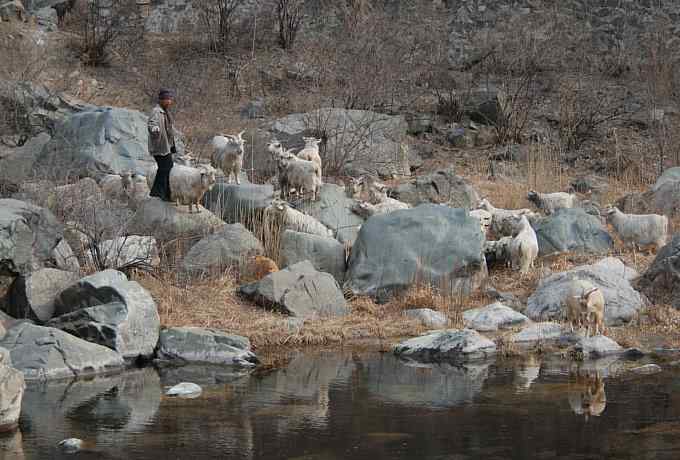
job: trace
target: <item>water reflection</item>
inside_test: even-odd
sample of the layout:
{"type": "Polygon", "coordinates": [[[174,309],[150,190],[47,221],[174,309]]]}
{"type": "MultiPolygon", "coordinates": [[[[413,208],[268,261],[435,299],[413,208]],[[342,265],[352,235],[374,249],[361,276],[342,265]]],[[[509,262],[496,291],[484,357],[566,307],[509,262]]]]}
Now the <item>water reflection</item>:
{"type": "Polygon", "coordinates": [[[412,361],[395,360],[391,355],[383,355],[379,358],[366,361],[363,368],[364,377],[371,394],[378,398],[407,406],[446,407],[450,407],[470,402],[481,392],[489,371],[490,362],[454,365],[449,363],[425,364],[412,361]]]}
{"type": "Polygon", "coordinates": [[[573,412],[578,415],[583,415],[586,421],[592,416],[598,417],[603,413],[606,407],[606,396],[604,382],[603,378],[598,371],[587,370],[577,367],[574,372],[570,373],[570,380],[568,390],[568,398],[569,404],[573,412]]]}
{"type": "Polygon", "coordinates": [[[43,386],[29,386],[20,421],[21,431],[8,440],[0,438],[0,455],[24,460],[66,458],[55,449],[58,441],[72,436],[85,440],[86,450],[76,458],[114,458],[139,460],[224,458],[235,459],[396,459],[551,458],[570,459],[595,458],[679,458],[680,442],[666,435],[676,431],[680,413],[679,370],[669,370],[653,376],[636,377],[635,386],[616,375],[625,363],[615,359],[572,363],[547,355],[519,360],[455,365],[448,364],[428,365],[401,361],[389,353],[325,352],[296,354],[285,368],[263,375],[239,375],[213,368],[163,369],[160,376],[154,369],[136,370],[119,376],[43,386]],[[198,383],[203,377],[203,391],[199,398],[189,400],[165,397],[162,390],[181,379],[198,383]],[[635,441],[626,441],[625,433],[635,432],[635,441]]]}

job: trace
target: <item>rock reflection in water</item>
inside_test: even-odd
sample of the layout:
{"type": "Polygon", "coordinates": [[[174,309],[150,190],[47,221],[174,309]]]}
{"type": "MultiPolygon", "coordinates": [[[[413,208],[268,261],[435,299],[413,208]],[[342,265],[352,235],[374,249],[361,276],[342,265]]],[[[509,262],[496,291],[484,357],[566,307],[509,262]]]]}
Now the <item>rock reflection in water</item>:
{"type": "Polygon", "coordinates": [[[603,378],[598,371],[587,370],[577,367],[569,376],[570,380],[568,388],[568,398],[569,404],[573,412],[578,415],[583,415],[586,421],[592,416],[601,416],[606,407],[606,396],[604,382],[603,378]]]}
{"type": "Polygon", "coordinates": [[[46,451],[53,451],[62,439],[76,437],[85,440],[88,446],[100,452],[104,457],[104,450],[110,448],[113,452],[119,441],[128,433],[134,433],[153,423],[160,404],[161,392],[159,376],[154,369],[140,369],[113,376],[67,382],[54,382],[27,386],[23,404],[20,425],[25,432],[39,432],[46,451]]]}
{"type": "Polygon", "coordinates": [[[539,377],[541,368],[541,360],[535,355],[530,355],[517,364],[514,375],[514,381],[513,381],[515,389],[518,393],[529,391],[534,381],[539,377]]]}
{"type": "Polygon", "coordinates": [[[384,355],[379,358],[366,361],[364,370],[370,393],[381,399],[410,406],[443,407],[455,406],[472,401],[481,391],[488,376],[490,362],[471,363],[455,365],[447,363],[425,364],[413,361],[399,360],[384,355]]]}

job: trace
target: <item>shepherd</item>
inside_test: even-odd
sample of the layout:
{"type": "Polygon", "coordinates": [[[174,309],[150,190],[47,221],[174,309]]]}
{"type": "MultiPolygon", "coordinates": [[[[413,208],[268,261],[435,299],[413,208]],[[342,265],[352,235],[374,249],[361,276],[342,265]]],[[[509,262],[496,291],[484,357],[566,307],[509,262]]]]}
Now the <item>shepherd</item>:
{"type": "Polygon", "coordinates": [[[169,110],[174,101],[174,95],[172,91],[168,89],[160,89],[158,97],[158,103],[152,110],[148,122],[149,139],[148,144],[149,153],[153,156],[158,166],[156,177],[150,192],[150,196],[159,198],[165,201],[172,202],[169,179],[170,173],[173,166],[173,154],[176,154],[176,149],[173,125],[173,118],[169,110]]]}

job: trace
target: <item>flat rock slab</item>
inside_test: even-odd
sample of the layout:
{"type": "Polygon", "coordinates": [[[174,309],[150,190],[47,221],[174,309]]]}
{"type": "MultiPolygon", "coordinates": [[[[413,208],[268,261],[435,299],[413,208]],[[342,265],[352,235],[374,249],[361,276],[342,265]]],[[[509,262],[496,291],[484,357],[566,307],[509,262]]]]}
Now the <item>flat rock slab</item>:
{"type": "Polygon", "coordinates": [[[224,222],[207,209],[199,208],[199,212],[189,213],[188,207],[183,205],[177,206],[173,203],[165,202],[157,198],[151,197],[140,203],[127,228],[129,234],[154,236],[159,241],[166,241],[181,237],[192,238],[200,238],[212,233],[223,226],[224,222]]]}
{"type": "Polygon", "coordinates": [[[260,241],[247,229],[241,223],[225,225],[214,233],[203,238],[192,247],[182,261],[182,267],[186,272],[198,275],[215,271],[221,272],[228,267],[238,267],[251,256],[264,254],[264,250],[260,241]]]}
{"type": "MultiPolygon", "coordinates": [[[[99,257],[103,266],[119,269],[139,267],[157,267],[160,263],[157,241],[154,237],[150,236],[129,235],[110,240],[103,241],[98,246],[99,257]]],[[[93,255],[94,249],[89,250],[91,251],[86,251],[86,256],[91,266],[96,267],[100,264],[95,264],[93,255]]]]}
{"type": "Polygon", "coordinates": [[[57,329],[24,323],[20,323],[9,329],[5,337],[0,342],[0,346],[10,350],[13,367],[22,372],[26,380],[38,380],[69,379],[88,376],[96,374],[117,372],[123,369],[124,363],[122,356],[107,348],[78,338],[57,329]]]}
{"type": "Polygon", "coordinates": [[[525,324],[530,321],[526,316],[501,303],[497,302],[486,306],[473,309],[463,312],[463,317],[466,327],[481,332],[486,332],[495,331],[525,324]]]}
{"type": "Polygon", "coordinates": [[[344,281],[346,269],[345,250],[345,246],[335,239],[304,233],[286,230],[281,237],[281,260],[284,267],[292,265],[302,261],[307,260],[319,271],[329,273],[340,283],[344,281]]]}
{"type": "Polygon", "coordinates": [[[63,237],[63,225],[59,223],[51,212],[46,209],[13,199],[0,199],[0,276],[9,276],[26,275],[43,266],[52,256],[54,250],[63,237]]]}
{"type": "Polygon", "coordinates": [[[244,184],[230,184],[223,182],[217,182],[203,197],[202,203],[205,208],[211,211],[219,218],[229,224],[250,222],[256,214],[261,212],[270,205],[274,197],[274,191],[272,185],[244,184]]]}
{"type": "Polygon", "coordinates": [[[532,323],[528,325],[519,332],[513,335],[511,341],[520,344],[531,344],[549,341],[557,341],[563,336],[563,328],[561,324],[553,322],[541,322],[537,323],[532,323]]]}
{"type": "Polygon", "coordinates": [[[60,315],[49,322],[49,326],[57,328],[88,341],[105,346],[119,353],[126,359],[148,358],[152,356],[159,338],[160,319],[155,302],[149,293],[135,281],[129,281],[123,273],[113,270],[106,270],[83,278],[74,285],[62,291],[55,304],[60,315]]]}
{"type": "Polygon", "coordinates": [[[547,320],[560,320],[566,318],[566,310],[565,301],[571,281],[576,280],[586,280],[602,290],[605,300],[605,323],[610,326],[617,326],[630,321],[643,306],[644,302],[641,296],[631,285],[628,279],[630,270],[619,260],[615,258],[606,258],[593,265],[585,265],[576,267],[568,271],[554,274],[542,280],[535,292],[528,298],[526,315],[534,321],[547,320]]]}
{"type": "Polygon", "coordinates": [[[470,209],[476,207],[480,199],[479,194],[467,180],[455,174],[455,170],[451,168],[436,171],[427,175],[418,176],[409,182],[401,184],[393,191],[394,198],[414,206],[424,203],[446,204],[452,207],[470,209]]]}
{"type": "Polygon", "coordinates": [[[450,361],[457,362],[465,362],[489,358],[496,354],[496,344],[472,329],[449,329],[445,330],[434,331],[425,335],[407,340],[397,345],[394,350],[395,354],[401,357],[424,362],[450,361]]]}
{"type": "Polygon", "coordinates": [[[382,302],[411,287],[416,280],[439,287],[444,291],[457,295],[469,295],[487,276],[486,263],[483,252],[484,237],[480,231],[479,221],[469,215],[466,210],[431,204],[423,204],[415,208],[395,211],[388,214],[371,216],[362,226],[351,253],[345,286],[356,295],[368,295],[382,302]]]}
{"type": "Polygon", "coordinates": [[[608,337],[601,335],[596,336],[580,338],[574,346],[574,350],[581,353],[584,358],[597,358],[624,353],[624,349],[617,343],[608,337]]]}
{"type": "Polygon", "coordinates": [[[445,328],[448,324],[448,318],[443,313],[427,308],[422,308],[418,309],[410,309],[404,311],[404,315],[409,318],[419,321],[423,326],[435,329],[440,328],[445,328]]]}
{"type": "Polygon", "coordinates": [[[50,268],[43,268],[29,274],[17,277],[9,289],[9,300],[6,304],[6,312],[17,319],[29,319],[34,321],[45,322],[52,318],[55,310],[54,301],[61,291],[78,281],[79,277],[77,273],[50,268]]]}
{"type": "Polygon", "coordinates": [[[613,240],[600,220],[596,217],[586,213],[583,209],[575,208],[571,209],[560,209],[552,215],[544,218],[532,224],[536,233],[539,247],[539,257],[557,253],[600,254],[607,254],[613,247],[613,240]]]}
{"type": "Polygon", "coordinates": [[[206,329],[195,327],[177,327],[161,330],[157,352],[157,360],[172,362],[180,364],[200,363],[254,367],[259,361],[251,349],[250,343],[247,338],[211,329],[206,329]]]}
{"type": "Polygon", "coordinates": [[[241,286],[238,291],[246,297],[253,300],[262,307],[279,311],[286,314],[303,318],[312,318],[322,316],[343,316],[349,313],[349,309],[337,282],[330,274],[317,271],[309,261],[304,261],[268,275],[259,281],[241,286]]]}

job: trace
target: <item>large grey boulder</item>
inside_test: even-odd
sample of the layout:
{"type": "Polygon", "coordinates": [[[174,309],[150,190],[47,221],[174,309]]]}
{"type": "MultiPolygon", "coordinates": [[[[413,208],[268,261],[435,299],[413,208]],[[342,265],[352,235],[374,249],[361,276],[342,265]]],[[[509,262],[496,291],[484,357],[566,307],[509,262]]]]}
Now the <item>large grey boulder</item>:
{"type": "MultiPolygon", "coordinates": [[[[269,128],[269,135],[281,141],[287,148],[300,149],[304,146],[303,136],[318,135],[318,130],[323,129],[325,142],[321,147],[321,155],[325,160],[325,167],[331,169],[336,168],[352,176],[370,174],[386,177],[410,175],[410,152],[401,145],[409,127],[403,116],[393,116],[369,111],[334,108],[321,108],[312,112],[291,114],[274,122],[269,128]]],[[[266,151],[263,145],[270,139],[261,139],[262,151],[266,151]]]]}
{"type": "Polygon", "coordinates": [[[324,316],[342,316],[349,313],[349,309],[337,282],[330,274],[317,271],[309,261],[303,261],[279,271],[270,274],[257,282],[241,286],[238,291],[246,297],[253,300],[261,306],[293,316],[304,318],[324,316]]]}
{"type": "Polygon", "coordinates": [[[329,273],[340,283],[344,282],[346,268],[345,253],[345,249],[344,245],[334,239],[310,234],[286,230],[281,237],[280,251],[281,261],[283,267],[289,266],[308,259],[317,271],[329,273]]]}
{"type": "Polygon", "coordinates": [[[466,327],[481,332],[490,332],[522,325],[530,321],[526,316],[501,303],[497,302],[484,307],[471,309],[463,312],[463,319],[466,327]]]}
{"type": "Polygon", "coordinates": [[[446,206],[424,204],[414,208],[371,217],[362,226],[351,253],[345,286],[355,294],[373,296],[382,301],[411,286],[416,280],[437,286],[451,293],[470,294],[487,276],[486,264],[482,249],[485,238],[479,230],[479,223],[463,209],[453,209],[446,206]]]}
{"type": "Polygon", "coordinates": [[[537,236],[539,248],[539,257],[557,253],[571,252],[589,254],[605,254],[613,248],[613,240],[600,220],[596,217],[586,213],[582,208],[561,209],[552,215],[532,223],[537,236]]]}
{"type": "Polygon", "coordinates": [[[14,430],[17,426],[21,410],[23,396],[25,388],[24,377],[22,373],[11,366],[11,362],[5,362],[8,351],[0,348],[0,433],[14,430]]]}
{"type": "MultiPolygon", "coordinates": [[[[147,116],[140,112],[130,109],[91,107],[66,118],[55,126],[52,139],[44,148],[38,159],[41,165],[50,167],[55,173],[67,171],[80,176],[95,176],[105,173],[119,174],[127,170],[143,175],[155,163],[148,152],[147,116]]],[[[181,143],[178,143],[179,154],[182,154],[181,143]]]]}
{"type": "Polygon", "coordinates": [[[157,198],[148,198],[139,205],[127,226],[128,233],[136,235],[150,235],[162,242],[181,237],[190,238],[200,238],[209,234],[223,226],[224,222],[208,210],[199,208],[199,212],[188,213],[188,206],[177,206],[173,203],[165,202],[157,198]]]}
{"type": "Polygon", "coordinates": [[[424,335],[404,341],[394,347],[394,353],[399,356],[417,361],[428,362],[448,361],[453,362],[466,362],[484,359],[492,357],[496,354],[496,344],[472,329],[450,329],[433,331],[424,335]]]}
{"type": "Polygon", "coordinates": [[[6,304],[6,312],[17,319],[29,319],[41,322],[46,322],[54,316],[54,300],[63,290],[79,280],[79,274],[50,268],[43,268],[29,274],[18,276],[10,287],[6,304]]]}
{"type": "Polygon", "coordinates": [[[220,230],[203,238],[192,247],[184,258],[182,265],[184,270],[190,273],[198,274],[214,272],[220,272],[229,267],[238,267],[251,256],[263,254],[264,250],[260,241],[248,230],[241,223],[224,225],[220,230]]]}
{"type": "Polygon", "coordinates": [[[160,319],[155,302],[149,293],[135,281],[128,281],[123,273],[112,270],[106,270],[83,278],[74,285],[64,290],[55,301],[56,311],[60,316],[56,317],[47,324],[91,342],[111,348],[127,359],[148,358],[153,354],[159,337],[160,319]]]}
{"type": "Polygon", "coordinates": [[[55,127],[73,114],[80,111],[95,107],[61,93],[56,93],[45,86],[25,81],[1,81],[0,86],[0,109],[7,110],[12,110],[19,132],[30,136],[34,136],[42,132],[54,133],[55,127]]]}
{"type": "Polygon", "coordinates": [[[0,275],[13,276],[27,274],[41,267],[50,259],[55,248],[63,237],[63,227],[56,219],[52,213],[45,209],[20,201],[12,199],[0,199],[0,275]]]}
{"type": "Polygon", "coordinates": [[[248,367],[255,366],[259,361],[251,349],[250,341],[244,337],[223,332],[217,330],[194,327],[176,327],[165,329],[161,332],[158,344],[157,355],[158,360],[178,364],[192,364],[201,363],[221,365],[232,365],[248,367]]]}
{"type": "Polygon", "coordinates": [[[653,302],[657,304],[666,303],[673,305],[676,309],[680,309],[680,234],[676,234],[668,244],[659,250],[653,262],[638,281],[638,286],[643,293],[653,302]]]}
{"type": "Polygon", "coordinates": [[[542,280],[535,292],[528,298],[526,315],[533,320],[558,320],[566,318],[565,300],[571,280],[586,280],[601,289],[605,299],[605,324],[614,326],[629,322],[644,305],[643,298],[630,284],[628,275],[629,271],[620,260],[612,258],[606,258],[595,264],[579,266],[567,271],[554,274],[542,280]]]}
{"type": "Polygon", "coordinates": [[[480,200],[478,193],[467,180],[455,174],[453,167],[436,171],[426,175],[418,176],[410,181],[397,186],[391,193],[394,198],[412,205],[416,206],[422,203],[429,203],[446,204],[452,207],[470,209],[475,208],[480,200]]]}
{"type": "Polygon", "coordinates": [[[54,328],[38,326],[27,323],[19,323],[10,329],[0,343],[0,347],[7,348],[10,352],[13,365],[16,369],[22,372],[26,380],[39,380],[68,379],[96,374],[120,371],[124,366],[124,361],[121,355],[105,347],[91,343],[54,328]]]}
{"type": "Polygon", "coordinates": [[[347,196],[344,187],[333,184],[323,184],[320,191],[318,201],[305,202],[300,205],[299,210],[314,217],[334,232],[338,240],[342,243],[353,244],[364,221],[364,219],[352,211],[352,207],[357,203],[354,199],[347,196]]]}
{"type": "Polygon", "coordinates": [[[654,213],[664,214],[671,217],[680,215],[680,167],[677,167],[668,169],[659,177],[654,185],[648,190],[644,192],[634,192],[627,195],[618,200],[616,204],[622,212],[639,214],[654,213]]]}
{"type": "Polygon", "coordinates": [[[242,183],[240,185],[223,182],[217,182],[203,197],[202,203],[205,208],[211,211],[218,217],[227,223],[249,223],[257,215],[270,205],[274,196],[274,191],[272,186],[267,184],[263,185],[242,183]]]}
{"type": "Polygon", "coordinates": [[[11,184],[20,185],[36,175],[43,172],[41,165],[35,163],[37,159],[46,144],[50,141],[51,137],[48,133],[41,133],[36,136],[29,139],[26,143],[19,147],[11,148],[0,146],[0,180],[5,184],[11,184]]]}

